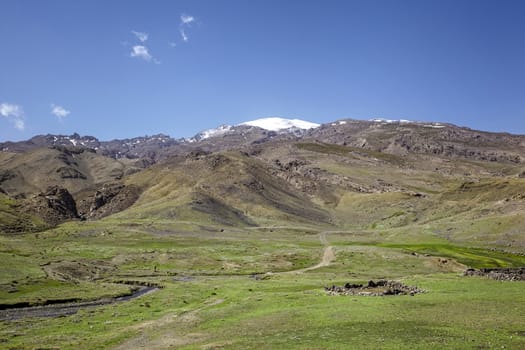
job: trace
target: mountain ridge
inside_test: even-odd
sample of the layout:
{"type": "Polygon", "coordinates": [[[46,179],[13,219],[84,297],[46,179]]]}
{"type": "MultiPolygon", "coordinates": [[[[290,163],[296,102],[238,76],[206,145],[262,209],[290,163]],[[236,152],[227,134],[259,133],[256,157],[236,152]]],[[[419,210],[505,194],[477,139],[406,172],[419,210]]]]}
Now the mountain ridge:
{"type": "MultiPolygon", "coordinates": [[[[467,132],[477,133],[477,135],[497,135],[511,139],[525,137],[525,135],[514,134],[506,132],[481,131],[448,123],[402,120],[393,120],[377,118],[369,120],[344,119],[322,124],[311,123],[303,120],[269,117],[241,123],[232,126],[224,124],[216,128],[204,130],[189,138],[184,137],[176,139],[166,134],[160,134],[140,136],[130,138],[102,141],[94,136],[82,136],[77,133],[66,135],[55,134],[37,135],[27,140],[21,141],[7,141],[0,143],[0,151],[7,152],[21,152],[40,147],[63,146],[70,146],[94,149],[98,153],[115,158],[127,157],[132,159],[143,158],[149,153],[151,159],[151,151],[178,146],[184,149],[193,148],[202,141],[219,138],[229,134],[240,133],[244,135],[248,133],[259,134],[256,138],[249,141],[260,143],[279,135],[292,135],[298,137],[309,135],[315,137],[322,134],[321,130],[331,127],[343,127],[349,125],[356,125],[362,127],[416,126],[431,129],[445,129],[450,128],[467,132]]],[[[347,128],[346,132],[352,131],[347,128]]],[[[521,141],[523,146],[525,141],[521,141]]]]}
{"type": "MultiPolygon", "coordinates": [[[[110,215],[125,219],[135,218],[205,222],[209,225],[255,226],[278,222],[343,227],[350,225],[365,228],[379,225],[393,228],[425,222],[439,222],[445,206],[448,213],[464,220],[468,217],[478,223],[486,214],[504,222],[518,220],[525,204],[525,136],[478,131],[449,124],[384,120],[365,121],[344,119],[305,129],[290,128],[276,131],[249,125],[222,127],[218,133],[190,141],[179,141],[162,134],[146,137],[102,142],[93,137],[45,135],[18,144],[19,152],[0,151],[0,191],[6,203],[5,209],[0,208],[0,227],[4,214],[6,227],[15,232],[40,227],[42,221],[52,226],[68,220],[97,220],[110,215]],[[21,227],[12,224],[18,209],[27,225],[21,227]]],[[[503,230],[504,225],[499,230],[511,236],[517,233],[503,230]]]]}

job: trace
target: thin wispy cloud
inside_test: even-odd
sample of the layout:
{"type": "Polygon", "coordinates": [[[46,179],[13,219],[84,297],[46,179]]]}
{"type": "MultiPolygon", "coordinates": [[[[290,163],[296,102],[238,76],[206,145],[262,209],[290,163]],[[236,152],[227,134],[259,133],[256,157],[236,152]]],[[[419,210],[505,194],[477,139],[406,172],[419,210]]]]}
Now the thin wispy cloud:
{"type": "Polygon", "coordinates": [[[13,124],[15,128],[21,131],[25,129],[24,115],[23,110],[21,106],[15,104],[5,103],[0,103],[0,115],[8,120],[13,124]]]}
{"type": "Polygon", "coordinates": [[[184,24],[188,24],[195,21],[195,19],[194,17],[190,15],[182,14],[180,18],[181,18],[181,23],[184,24]]]}
{"type": "Polygon", "coordinates": [[[70,114],[71,112],[63,107],[58,105],[52,104],[51,105],[51,113],[57,117],[61,120],[62,120],[70,114]]]}
{"type": "Polygon", "coordinates": [[[23,119],[18,119],[14,120],[14,127],[19,130],[22,131],[25,129],[25,123],[23,119]]]}
{"type": "MultiPolygon", "coordinates": [[[[149,38],[149,33],[143,32],[132,30],[131,32],[135,37],[139,41],[131,45],[131,51],[129,54],[131,58],[135,58],[147,62],[151,62],[156,64],[160,64],[160,61],[153,56],[150,52],[149,48],[145,44],[149,38]]],[[[189,42],[189,37],[187,33],[187,30],[192,27],[193,23],[196,23],[196,19],[194,16],[186,14],[180,14],[179,32],[183,42],[189,42]]],[[[169,41],[168,43],[169,47],[173,48],[177,47],[177,41],[169,41]]],[[[125,42],[121,44],[127,47],[128,43],[125,42]]]]}
{"type": "Polygon", "coordinates": [[[184,42],[187,42],[189,39],[184,30],[185,29],[181,29],[180,34],[181,32],[181,36],[184,42]]]}
{"type": "Polygon", "coordinates": [[[144,42],[148,40],[148,33],[135,31],[131,31],[136,37],[139,41],[144,42]]]}
{"type": "Polygon", "coordinates": [[[191,27],[191,24],[196,20],[193,16],[185,14],[183,14],[179,17],[181,21],[179,27],[180,34],[182,38],[183,41],[186,42],[190,39],[189,38],[186,32],[187,28],[191,27]]]}

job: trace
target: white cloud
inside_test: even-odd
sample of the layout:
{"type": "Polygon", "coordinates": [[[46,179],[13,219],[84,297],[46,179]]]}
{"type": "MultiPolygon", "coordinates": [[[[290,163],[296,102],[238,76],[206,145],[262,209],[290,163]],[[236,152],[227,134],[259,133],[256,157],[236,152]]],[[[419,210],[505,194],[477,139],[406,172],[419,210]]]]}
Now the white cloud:
{"type": "Polygon", "coordinates": [[[153,56],[149,53],[148,48],[142,45],[136,45],[132,47],[132,51],[130,55],[131,57],[135,57],[140,58],[148,62],[152,60],[153,56]]]}
{"type": "Polygon", "coordinates": [[[142,42],[144,42],[148,40],[148,33],[135,31],[131,31],[137,38],[139,40],[142,42]]]}
{"type": "Polygon", "coordinates": [[[130,53],[130,57],[135,57],[141,59],[142,59],[148,62],[152,62],[156,64],[160,64],[161,62],[150,54],[147,47],[142,45],[136,45],[132,47],[132,52],[130,53]]]}
{"type": "Polygon", "coordinates": [[[19,130],[24,130],[25,126],[24,118],[24,114],[21,106],[13,104],[6,103],[2,103],[0,106],[0,116],[4,117],[8,120],[13,123],[15,128],[19,130]]]}
{"type": "Polygon", "coordinates": [[[58,117],[61,120],[69,115],[71,112],[63,107],[58,105],[51,104],[51,113],[58,117]]]}
{"type": "Polygon", "coordinates": [[[169,42],[169,46],[173,48],[177,46],[178,45],[174,42],[169,42]]]}
{"type": "Polygon", "coordinates": [[[195,19],[194,17],[190,15],[182,14],[180,17],[182,25],[183,24],[188,24],[195,21],[195,19]]]}
{"type": "Polygon", "coordinates": [[[191,27],[191,23],[195,21],[195,19],[192,15],[182,14],[180,17],[181,23],[180,21],[179,29],[182,39],[185,43],[186,42],[190,39],[186,33],[186,28],[191,27]]]}
{"type": "Polygon", "coordinates": [[[0,114],[4,117],[19,117],[23,115],[23,112],[21,107],[17,105],[7,103],[4,103],[0,104],[0,114]]]}

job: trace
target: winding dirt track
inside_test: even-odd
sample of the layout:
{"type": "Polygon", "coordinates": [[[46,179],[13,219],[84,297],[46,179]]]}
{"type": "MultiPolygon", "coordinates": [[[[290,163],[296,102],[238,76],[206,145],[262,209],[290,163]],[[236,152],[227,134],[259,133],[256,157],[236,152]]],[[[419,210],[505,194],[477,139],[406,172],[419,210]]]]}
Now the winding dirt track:
{"type": "Polygon", "coordinates": [[[278,273],[272,273],[275,274],[289,274],[302,273],[318,269],[324,267],[330,266],[335,259],[335,255],[333,247],[329,245],[327,238],[327,232],[322,232],[319,236],[320,242],[325,246],[323,254],[321,261],[317,264],[313,266],[308,267],[296,270],[294,270],[278,273]]]}
{"type": "Polygon", "coordinates": [[[328,266],[330,266],[333,260],[335,260],[335,255],[332,246],[328,246],[326,247],[325,247],[322,259],[319,263],[313,266],[298,270],[300,272],[305,272],[317,269],[328,266]]]}

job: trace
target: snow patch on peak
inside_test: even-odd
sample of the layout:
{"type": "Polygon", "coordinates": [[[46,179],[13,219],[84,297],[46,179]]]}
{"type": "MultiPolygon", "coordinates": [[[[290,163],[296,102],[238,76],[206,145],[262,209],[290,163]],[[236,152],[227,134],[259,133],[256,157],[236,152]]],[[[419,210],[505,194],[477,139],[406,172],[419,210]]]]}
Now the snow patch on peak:
{"type": "Polygon", "coordinates": [[[241,123],[240,125],[255,126],[266,130],[273,131],[278,131],[286,129],[309,129],[316,128],[320,126],[320,124],[318,124],[298,119],[287,119],[275,117],[271,117],[267,118],[263,118],[251,121],[241,123]]]}
{"type": "Polygon", "coordinates": [[[445,125],[443,125],[439,123],[431,123],[433,124],[429,124],[423,125],[423,127],[430,128],[434,128],[438,129],[445,128],[445,125]]]}
{"type": "Polygon", "coordinates": [[[397,120],[386,119],[380,118],[377,118],[369,120],[373,122],[386,123],[415,123],[412,121],[403,119],[397,120]]]}
{"type": "Polygon", "coordinates": [[[77,140],[75,139],[66,138],[75,146],[77,145],[77,140]]]}
{"type": "Polygon", "coordinates": [[[440,123],[434,122],[412,121],[403,119],[397,120],[384,119],[380,118],[375,118],[377,119],[371,119],[370,121],[383,124],[414,124],[419,125],[426,128],[432,128],[439,129],[444,128],[447,126],[440,123]]]}
{"type": "Polygon", "coordinates": [[[220,136],[232,130],[232,126],[228,125],[222,125],[217,128],[205,130],[197,134],[193,139],[196,140],[201,140],[206,139],[211,137],[220,136]]]}

